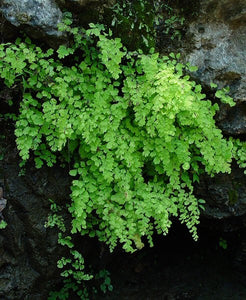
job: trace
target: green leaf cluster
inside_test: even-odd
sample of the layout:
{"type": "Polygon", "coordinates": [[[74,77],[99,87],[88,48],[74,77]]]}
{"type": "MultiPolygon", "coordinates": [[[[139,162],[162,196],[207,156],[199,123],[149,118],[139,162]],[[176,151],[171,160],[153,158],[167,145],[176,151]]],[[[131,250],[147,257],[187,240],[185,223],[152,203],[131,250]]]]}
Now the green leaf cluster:
{"type": "MultiPolygon", "coordinates": [[[[217,91],[215,93],[215,97],[216,97],[223,103],[230,105],[231,107],[236,105],[236,104],[233,100],[233,98],[229,96],[229,87],[225,87],[221,89],[217,89],[217,91]]],[[[210,84],[211,88],[217,88],[217,85],[215,83],[211,82],[210,84]]]]}
{"type": "Polygon", "coordinates": [[[0,229],[3,229],[7,227],[7,223],[3,220],[1,220],[0,223],[0,229]]]}
{"type": "MultiPolygon", "coordinates": [[[[237,139],[230,138],[230,139],[233,144],[233,157],[237,162],[237,163],[241,168],[246,169],[246,143],[237,139]]],[[[245,175],[246,174],[246,170],[244,170],[245,175]]]]}
{"type": "Polygon", "coordinates": [[[50,292],[48,299],[50,300],[59,299],[70,299],[76,294],[81,300],[90,299],[89,295],[93,296],[98,293],[98,289],[96,287],[98,286],[103,293],[114,290],[111,281],[110,276],[110,272],[104,269],[98,272],[94,272],[95,276],[92,275],[85,272],[85,264],[84,259],[81,253],[77,250],[73,240],[74,236],[69,232],[69,226],[66,226],[63,214],[64,214],[64,207],[59,205],[52,200],[50,200],[51,204],[51,208],[52,214],[48,216],[48,220],[45,225],[46,228],[52,227],[56,227],[59,229],[58,236],[58,242],[59,244],[68,248],[67,256],[59,259],[57,263],[57,267],[62,270],[61,275],[64,278],[63,283],[63,287],[58,291],[54,291],[50,292]],[[94,286],[90,284],[89,288],[86,285],[87,282],[93,280],[94,286]]]}
{"type": "Polygon", "coordinates": [[[87,288],[84,283],[90,280],[95,276],[86,273],[84,259],[81,253],[75,249],[75,246],[73,242],[73,238],[68,231],[65,224],[64,218],[62,215],[64,212],[63,207],[59,205],[52,200],[50,200],[51,204],[50,208],[52,212],[48,217],[48,221],[46,222],[45,227],[48,228],[57,227],[59,231],[58,234],[58,243],[63,246],[67,247],[69,250],[66,257],[60,258],[57,263],[57,268],[62,269],[61,276],[64,278],[63,283],[64,284],[61,290],[55,291],[50,292],[48,299],[50,300],[61,299],[70,299],[70,296],[77,294],[79,298],[84,300],[89,298],[89,293],[87,288]]]}
{"type": "Polygon", "coordinates": [[[106,291],[111,291],[113,290],[113,286],[111,284],[111,280],[109,271],[108,271],[104,269],[102,270],[96,275],[96,279],[101,280],[102,280],[102,282],[100,286],[101,291],[104,293],[108,292],[106,291]]]}
{"type": "MultiPolygon", "coordinates": [[[[23,85],[23,96],[15,130],[17,146],[24,162],[33,154],[37,167],[41,167],[44,162],[51,166],[56,163],[58,154],[74,166],[69,174],[74,177],[71,189],[71,203],[69,210],[73,217],[72,226],[72,233],[78,232],[94,237],[108,244],[112,251],[119,241],[127,252],[142,248],[145,237],[152,246],[152,235],[155,230],[160,234],[167,234],[174,216],[187,226],[195,241],[197,237],[197,225],[199,221],[199,199],[195,198],[193,184],[199,180],[199,175],[204,172],[212,176],[219,172],[229,172],[233,149],[233,141],[224,139],[221,132],[215,125],[214,116],[218,108],[217,104],[213,105],[202,92],[202,88],[184,74],[187,67],[179,63],[179,55],[172,54],[168,57],[160,57],[156,52],[145,55],[140,52],[128,52],[119,39],[114,39],[111,32],[106,32],[102,25],[93,25],[87,30],[70,27],[71,22],[66,22],[59,27],[72,36],[74,41],[71,45],[61,45],[57,51],[51,49],[44,51],[27,40],[23,42],[18,40],[15,44],[1,44],[0,49],[0,76],[9,87],[17,82],[23,85]]],[[[70,241],[66,238],[63,243],[68,245],[70,241]]],[[[60,222],[53,219],[51,223],[60,222]]]]}

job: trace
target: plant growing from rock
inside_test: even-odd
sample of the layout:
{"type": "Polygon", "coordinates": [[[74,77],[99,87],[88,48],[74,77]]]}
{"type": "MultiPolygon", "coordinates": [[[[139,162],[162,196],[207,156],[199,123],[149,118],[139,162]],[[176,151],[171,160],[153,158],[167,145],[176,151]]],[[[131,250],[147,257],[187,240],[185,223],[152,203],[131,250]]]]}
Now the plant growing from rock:
{"type": "Polygon", "coordinates": [[[59,27],[74,37],[70,46],[62,45],[56,52],[52,49],[45,51],[31,43],[27,38],[23,43],[20,39],[14,44],[9,43],[0,45],[0,76],[9,87],[16,83],[23,84],[23,97],[16,123],[16,141],[20,155],[24,162],[33,156],[38,169],[45,163],[49,166],[53,165],[61,158],[73,165],[70,175],[74,177],[71,188],[71,202],[69,210],[73,217],[71,233],[86,234],[108,244],[112,251],[119,242],[126,251],[132,252],[143,247],[145,239],[152,246],[152,236],[155,230],[160,234],[167,234],[172,222],[173,217],[179,218],[180,222],[185,224],[195,240],[197,240],[197,225],[199,221],[199,206],[203,201],[195,197],[193,183],[199,180],[199,175],[205,172],[212,176],[219,172],[230,172],[233,148],[233,142],[223,138],[221,130],[216,127],[214,117],[219,105],[211,103],[202,92],[202,88],[189,78],[185,73],[186,66],[179,62],[179,54],[161,57],[152,51],[146,55],[139,52],[129,52],[123,46],[119,38],[112,38],[112,32],[105,30],[104,26],[91,24],[90,29],[73,28],[69,18],[59,27]]]}
{"type": "Polygon", "coordinates": [[[155,46],[157,38],[157,28],[160,34],[163,34],[173,40],[181,40],[182,36],[181,29],[184,25],[185,18],[167,3],[160,0],[137,0],[131,1],[127,0],[118,0],[109,10],[108,15],[111,16],[111,27],[115,35],[120,35],[124,44],[128,46],[128,48],[135,49],[140,48],[145,52],[150,48],[155,46]]]}
{"type": "Polygon", "coordinates": [[[58,205],[53,201],[51,200],[51,213],[48,217],[45,227],[57,227],[59,231],[58,236],[58,243],[63,246],[67,247],[68,251],[66,256],[59,259],[57,263],[57,267],[62,270],[61,275],[64,279],[63,282],[63,286],[60,290],[56,291],[51,291],[48,298],[49,300],[60,299],[69,299],[70,296],[77,294],[79,298],[84,300],[89,299],[89,295],[93,295],[97,294],[100,289],[104,294],[108,291],[112,291],[113,287],[111,284],[110,273],[106,270],[101,270],[98,272],[94,271],[95,275],[89,274],[85,271],[85,267],[84,258],[80,252],[81,251],[76,250],[76,246],[73,240],[73,235],[69,232],[69,228],[66,228],[64,218],[62,214],[65,208],[58,205]],[[93,278],[93,282],[90,289],[86,286],[86,282],[91,281],[93,278]]]}

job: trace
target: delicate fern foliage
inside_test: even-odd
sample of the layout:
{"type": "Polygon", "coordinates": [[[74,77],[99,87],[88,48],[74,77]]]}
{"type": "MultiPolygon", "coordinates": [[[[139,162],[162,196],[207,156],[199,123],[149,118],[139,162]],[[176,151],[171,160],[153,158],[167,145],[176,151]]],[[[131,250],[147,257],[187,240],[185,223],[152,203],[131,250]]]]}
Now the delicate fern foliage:
{"type": "MultiPolygon", "coordinates": [[[[236,160],[240,168],[246,169],[246,143],[237,139],[230,138],[233,143],[233,156],[236,160]]],[[[246,174],[246,170],[244,170],[245,175],[246,174]]]]}
{"type": "Polygon", "coordinates": [[[25,162],[33,152],[37,167],[41,167],[45,161],[50,167],[56,162],[58,152],[75,164],[69,175],[73,176],[70,211],[73,217],[72,231],[96,237],[109,244],[111,251],[119,241],[126,251],[143,248],[142,237],[146,237],[151,245],[154,230],[161,234],[167,234],[172,222],[172,217],[178,217],[182,223],[186,224],[194,239],[198,239],[196,226],[199,222],[199,200],[193,195],[193,183],[199,180],[199,174],[206,172],[211,175],[220,172],[230,172],[233,143],[224,139],[221,132],[215,125],[214,116],[218,107],[205,98],[201,91],[201,87],[184,75],[185,66],[178,62],[179,56],[161,57],[156,53],[145,55],[135,52],[128,52],[122,45],[120,39],[112,39],[110,30],[107,34],[102,25],[94,25],[88,30],[70,27],[71,23],[69,20],[59,27],[75,37],[72,46],[60,46],[56,53],[51,49],[45,52],[28,41],[0,45],[0,73],[6,84],[10,86],[19,81],[23,86],[23,97],[15,131],[17,144],[21,157],[25,162]]]}

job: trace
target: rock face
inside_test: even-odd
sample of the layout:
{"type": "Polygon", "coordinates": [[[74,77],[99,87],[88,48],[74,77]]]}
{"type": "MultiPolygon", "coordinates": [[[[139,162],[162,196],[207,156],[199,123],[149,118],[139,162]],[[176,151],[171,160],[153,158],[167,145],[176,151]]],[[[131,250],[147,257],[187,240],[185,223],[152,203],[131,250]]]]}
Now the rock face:
{"type": "MultiPolygon", "coordinates": [[[[236,106],[232,108],[222,104],[220,111],[217,116],[217,123],[225,135],[234,137],[245,138],[246,130],[246,53],[245,49],[246,41],[246,6],[244,0],[235,1],[233,0],[201,0],[199,10],[195,19],[189,24],[183,50],[185,53],[185,58],[190,64],[198,66],[198,71],[193,74],[194,78],[201,83],[204,87],[209,89],[210,83],[215,82],[220,89],[228,85],[230,88],[230,94],[236,102],[236,106]]],[[[215,219],[232,218],[246,215],[246,195],[245,190],[246,182],[246,178],[242,171],[234,165],[232,175],[219,175],[214,178],[203,178],[200,185],[197,189],[199,196],[207,200],[206,210],[202,215],[215,219]]]]}
{"type": "Polygon", "coordinates": [[[246,178],[242,170],[235,166],[233,166],[231,174],[219,174],[212,178],[207,176],[200,177],[200,184],[196,188],[196,195],[206,201],[205,207],[205,211],[202,211],[201,215],[203,220],[207,220],[201,223],[205,226],[227,232],[231,232],[243,229],[246,230],[246,178]]]}
{"type": "MultiPolygon", "coordinates": [[[[35,39],[41,39],[53,47],[65,42],[66,40],[66,35],[58,30],[57,26],[62,20],[62,10],[64,9],[73,12],[77,20],[80,25],[86,25],[91,22],[97,22],[100,16],[103,12],[104,5],[112,5],[115,0],[105,0],[101,1],[97,0],[33,0],[0,0],[0,11],[5,18],[10,24],[23,30],[31,37],[35,39]]],[[[4,24],[4,21],[0,19],[0,23],[4,24]]]]}
{"type": "MultiPolygon", "coordinates": [[[[47,299],[47,293],[52,290],[52,285],[61,280],[56,265],[57,260],[64,250],[57,246],[57,231],[54,229],[46,229],[44,225],[47,219],[50,204],[49,199],[66,202],[69,194],[69,183],[68,178],[63,170],[56,168],[55,173],[52,169],[36,170],[33,168],[27,168],[25,176],[19,176],[18,156],[13,147],[9,147],[5,153],[4,160],[0,162],[0,184],[3,188],[4,192],[3,196],[9,201],[3,212],[4,218],[8,225],[5,229],[0,231],[0,299],[8,300],[9,299],[23,300],[34,299],[47,299]]],[[[3,145],[6,150],[6,145],[0,144],[0,151],[2,154],[3,145]]]]}
{"type": "MultiPolygon", "coordinates": [[[[246,41],[246,5],[244,0],[200,0],[200,9],[195,20],[189,24],[188,28],[186,44],[184,50],[186,59],[190,64],[198,66],[198,70],[193,76],[205,87],[209,87],[211,82],[215,82],[221,88],[226,86],[230,86],[230,94],[237,103],[235,107],[231,108],[226,105],[221,105],[219,114],[217,116],[217,123],[225,135],[245,139],[246,135],[246,53],[245,49],[246,41]]],[[[199,185],[196,190],[198,196],[206,200],[205,211],[202,213],[203,225],[208,227],[227,232],[241,232],[241,247],[235,255],[235,264],[241,271],[245,272],[246,250],[246,177],[242,170],[234,165],[231,174],[218,175],[213,178],[203,177],[199,185]]]]}
{"type": "Polygon", "coordinates": [[[188,34],[193,40],[188,42],[192,45],[186,58],[191,64],[200,67],[194,76],[204,85],[209,86],[211,81],[217,83],[220,88],[226,86],[230,86],[230,95],[237,101],[237,106],[231,109],[224,107],[218,117],[218,124],[226,135],[241,136],[246,133],[246,53],[245,49],[246,41],[246,6],[244,0],[202,0],[200,3],[200,9],[197,19],[189,25],[188,34]]]}
{"type": "Polygon", "coordinates": [[[17,27],[21,27],[29,33],[31,37],[35,38],[39,38],[43,36],[47,36],[50,42],[52,38],[61,38],[62,33],[57,30],[57,25],[62,19],[62,12],[53,0],[35,0],[31,1],[27,0],[22,1],[10,0],[0,0],[0,10],[6,19],[13,25],[17,27]]]}
{"type": "Polygon", "coordinates": [[[199,196],[206,200],[207,205],[206,210],[206,215],[219,219],[221,219],[236,216],[241,216],[246,215],[246,184],[245,177],[242,170],[234,167],[231,174],[218,175],[213,178],[208,177],[203,179],[199,185],[197,189],[199,192],[199,196]]]}

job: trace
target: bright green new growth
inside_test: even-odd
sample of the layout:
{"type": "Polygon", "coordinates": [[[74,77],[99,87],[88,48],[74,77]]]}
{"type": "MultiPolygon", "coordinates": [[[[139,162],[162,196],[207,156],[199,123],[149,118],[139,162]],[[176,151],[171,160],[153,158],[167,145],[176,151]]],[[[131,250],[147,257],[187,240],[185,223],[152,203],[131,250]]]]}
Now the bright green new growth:
{"type": "Polygon", "coordinates": [[[224,139],[213,118],[219,106],[205,99],[205,95],[201,93],[201,86],[190,80],[183,72],[185,66],[178,62],[178,56],[164,57],[160,58],[157,53],[146,55],[136,53],[129,53],[122,45],[120,39],[113,39],[110,32],[106,34],[103,27],[92,25],[88,31],[70,27],[71,23],[69,19],[60,27],[75,37],[72,47],[60,46],[56,53],[51,49],[45,52],[28,41],[24,43],[6,44],[0,46],[0,75],[9,87],[18,81],[23,83],[23,100],[21,104],[15,132],[18,149],[23,160],[29,159],[30,153],[34,154],[37,167],[41,167],[45,161],[51,167],[56,161],[57,152],[61,153],[65,159],[75,164],[69,175],[75,177],[72,184],[71,205],[69,209],[73,217],[72,231],[97,237],[108,244],[112,250],[119,241],[126,251],[143,248],[142,237],[146,237],[151,245],[154,229],[160,234],[167,234],[171,224],[172,217],[178,217],[182,223],[186,224],[194,239],[197,239],[196,226],[199,222],[199,200],[193,195],[193,183],[199,180],[199,174],[205,171],[211,175],[220,172],[230,172],[230,164],[232,156],[232,142],[224,139]]]}
{"type": "Polygon", "coordinates": [[[0,229],[3,229],[7,227],[7,223],[3,220],[1,220],[0,223],[0,229]]]}
{"type": "Polygon", "coordinates": [[[233,148],[233,156],[236,160],[239,167],[245,169],[244,172],[246,175],[246,143],[241,141],[238,139],[236,139],[230,138],[233,143],[234,147],[233,148]]]}

